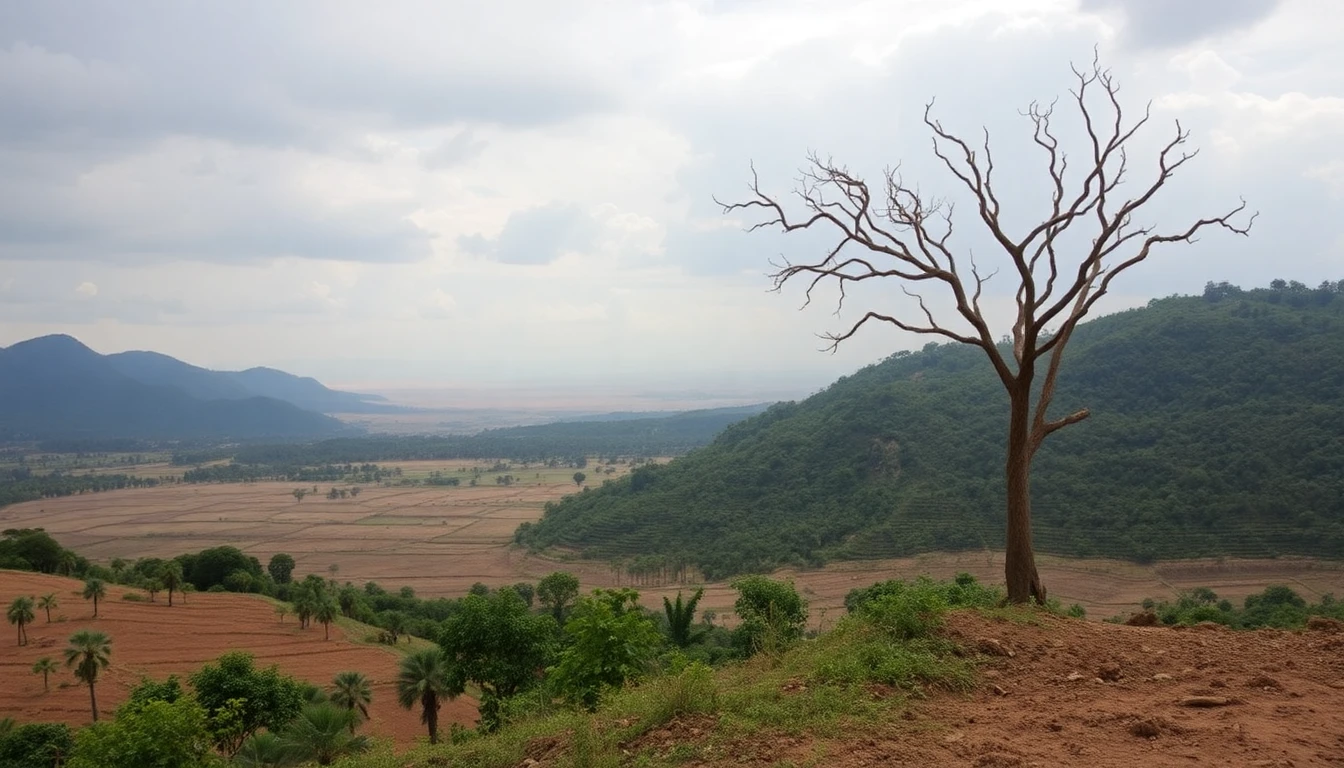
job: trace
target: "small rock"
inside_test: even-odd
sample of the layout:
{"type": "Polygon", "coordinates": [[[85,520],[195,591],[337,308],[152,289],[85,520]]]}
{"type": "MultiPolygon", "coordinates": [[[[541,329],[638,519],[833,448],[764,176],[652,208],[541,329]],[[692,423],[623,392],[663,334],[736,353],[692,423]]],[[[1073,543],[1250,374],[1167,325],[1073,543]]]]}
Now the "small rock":
{"type": "Polygon", "coordinates": [[[1046,724],[1049,731],[1056,732],[1061,732],[1064,728],[1063,724],[1057,721],[1053,720],[1046,724]]]}
{"type": "Polygon", "coordinates": [[[1244,684],[1248,687],[1266,689],[1276,689],[1281,688],[1280,683],[1275,679],[1266,675],[1261,674],[1251,678],[1244,684]]]}
{"type": "Polygon", "coordinates": [[[1142,738],[1156,738],[1161,735],[1161,731],[1157,723],[1151,719],[1146,719],[1132,723],[1129,727],[1129,732],[1133,735],[1142,738]]]}
{"type": "Polygon", "coordinates": [[[987,655],[1007,657],[1013,657],[1016,655],[1014,651],[1005,645],[1000,640],[989,638],[982,638],[977,641],[977,650],[981,653],[987,655]]]}
{"type": "Polygon", "coordinates": [[[1178,705],[1187,707],[1206,708],[1226,706],[1237,702],[1227,697],[1215,696],[1188,696],[1181,699],[1177,702],[1178,705]]]}
{"type": "Polygon", "coordinates": [[[1117,682],[1124,676],[1120,666],[1112,663],[1101,666],[1096,676],[1104,681],[1111,682],[1117,682]]]}
{"type": "Polygon", "coordinates": [[[1151,679],[1155,681],[1168,681],[1173,679],[1172,675],[1165,673],[1155,673],[1151,679]]]}
{"type": "Polygon", "coordinates": [[[994,685],[992,688],[993,693],[999,696],[1007,696],[1009,691],[998,685],[994,685]]]}
{"type": "Polygon", "coordinates": [[[1080,673],[1075,671],[1071,673],[1065,678],[1067,681],[1074,682],[1081,680],[1086,677],[1080,673]]]}

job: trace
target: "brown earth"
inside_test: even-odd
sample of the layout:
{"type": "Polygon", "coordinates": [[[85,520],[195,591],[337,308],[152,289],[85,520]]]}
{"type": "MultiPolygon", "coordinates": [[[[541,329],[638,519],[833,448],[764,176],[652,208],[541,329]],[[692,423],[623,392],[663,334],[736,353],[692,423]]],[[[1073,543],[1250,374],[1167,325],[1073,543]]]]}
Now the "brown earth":
{"type": "MultiPolygon", "coordinates": [[[[86,628],[107,633],[112,641],[111,664],[95,685],[101,715],[112,713],[144,675],[159,681],[174,673],[183,678],[229,650],[245,650],[255,655],[257,666],[277,665],[284,673],[326,688],[336,673],[350,669],[364,673],[372,683],[371,719],[363,731],[407,746],[426,734],[417,711],[404,710],[396,702],[395,683],[401,655],[391,648],[357,643],[335,624],[327,641],[320,625],[301,631],[292,616],[280,622],[271,603],[249,595],[194,593],[183,604],[179,595],[171,609],[162,593],[154,603],[124,601],[123,593],[144,594],[139,590],[111,584],[94,620],[91,604],[80,597],[83,582],[55,576],[0,570],[0,604],[8,605],[16,596],[56,593],[60,604],[48,624],[42,610],[28,630],[29,645],[18,648],[15,630],[0,645],[0,713],[21,722],[65,722],[78,727],[90,721],[89,693],[64,666],[62,655],[69,635],[86,628]],[[50,678],[50,692],[44,692],[42,677],[31,672],[32,665],[41,657],[52,657],[62,668],[50,678]]],[[[439,716],[441,729],[454,722],[473,727],[476,717],[475,702],[466,696],[444,704],[439,716]]]]}
{"type": "Polygon", "coordinates": [[[1034,614],[1030,623],[1017,623],[962,611],[949,617],[948,633],[965,647],[985,649],[980,685],[969,694],[936,693],[904,710],[896,704],[889,721],[840,738],[820,738],[811,734],[774,734],[715,745],[713,718],[700,717],[677,721],[642,738],[637,746],[664,753],[679,745],[695,750],[690,766],[824,765],[835,768],[876,768],[880,766],[962,766],[976,768],[1182,766],[1339,766],[1344,758],[1344,634],[1327,631],[1234,631],[1211,627],[1184,629],[1120,626],[1034,614]]]}

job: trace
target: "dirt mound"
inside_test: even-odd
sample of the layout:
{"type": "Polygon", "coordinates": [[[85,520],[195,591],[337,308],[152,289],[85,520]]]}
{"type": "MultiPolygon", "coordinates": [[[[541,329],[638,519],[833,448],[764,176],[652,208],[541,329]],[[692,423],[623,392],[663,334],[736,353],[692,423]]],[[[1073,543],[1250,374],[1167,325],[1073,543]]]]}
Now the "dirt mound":
{"type": "MultiPolygon", "coordinates": [[[[83,582],[55,576],[0,570],[0,603],[7,605],[17,596],[56,593],[60,604],[49,623],[41,609],[28,629],[29,645],[16,647],[16,633],[11,632],[0,656],[0,713],[21,722],[65,722],[78,727],[90,722],[88,693],[63,666],[50,677],[50,692],[43,691],[42,677],[31,672],[32,663],[45,655],[59,662],[69,636],[82,628],[105,632],[112,640],[111,666],[100,677],[96,690],[101,713],[108,714],[124,701],[143,675],[160,680],[172,673],[184,677],[228,650],[245,650],[253,653],[259,666],[277,664],[283,673],[326,687],[336,673],[346,670],[362,671],[372,682],[371,720],[364,732],[391,738],[404,747],[425,734],[418,713],[397,706],[395,687],[400,657],[393,649],[350,642],[335,624],[327,641],[321,626],[300,632],[294,617],[279,621],[270,603],[256,597],[231,594],[191,594],[184,605],[180,595],[170,609],[163,594],[154,603],[123,601],[123,593],[144,594],[139,590],[112,584],[95,620],[91,604],[80,597],[83,582]]],[[[452,722],[475,725],[475,702],[465,697],[445,704],[440,713],[440,727],[446,729],[452,722]]]]}

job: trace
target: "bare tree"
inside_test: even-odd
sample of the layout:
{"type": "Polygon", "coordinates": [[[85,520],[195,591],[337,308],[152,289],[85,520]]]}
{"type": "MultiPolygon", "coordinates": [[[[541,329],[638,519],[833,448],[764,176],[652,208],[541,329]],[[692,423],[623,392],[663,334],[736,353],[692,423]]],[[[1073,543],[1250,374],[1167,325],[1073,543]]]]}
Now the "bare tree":
{"type": "Polygon", "coordinates": [[[880,191],[842,167],[813,154],[798,183],[802,213],[792,215],[778,199],[762,191],[753,165],[750,200],[721,204],[725,212],[759,210],[766,217],[748,230],[775,227],[786,233],[814,229],[832,231],[840,240],[814,263],[780,263],[772,277],[776,292],[796,278],[806,284],[806,307],[816,286],[832,282],[839,287],[839,307],[844,305],[847,285],[879,278],[896,280],[920,309],[913,319],[870,310],[843,332],[823,335],[832,351],[872,320],[912,333],[939,336],[983,349],[1008,394],[1010,405],[1006,457],[1007,536],[1005,574],[1010,602],[1047,598],[1035,565],[1031,525],[1030,474],[1033,457],[1049,434],[1088,418],[1087,408],[1055,419],[1048,416],[1064,351],[1075,328],[1105,294],[1116,276],[1147,259],[1157,245],[1193,241],[1201,229],[1217,227],[1246,236],[1256,215],[1235,223],[1246,208],[1245,200],[1224,213],[1167,233],[1135,222],[1135,216],[1197,152],[1184,149],[1190,133],[1176,122],[1174,134],[1157,154],[1156,177],[1128,198],[1117,192],[1129,173],[1127,146],[1150,118],[1151,103],[1142,116],[1126,125],[1114,79],[1095,59],[1089,69],[1073,68],[1077,86],[1069,90],[1089,140],[1081,174],[1066,174],[1071,165],[1052,127],[1055,104],[1032,103],[1022,114],[1030,122],[1034,144],[1044,153],[1053,202],[1044,219],[1024,233],[1009,233],[1001,221],[1001,193],[994,188],[994,163],[987,129],[978,147],[946,130],[926,104],[923,122],[932,133],[933,155],[970,194],[980,221],[1007,258],[1005,268],[1016,284],[1016,317],[1011,330],[1011,347],[999,344],[980,307],[985,283],[1000,270],[983,271],[973,257],[956,254],[949,243],[953,230],[953,205],[924,195],[892,169],[886,170],[880,191]],[[937,319],[922,295],[908,286],[931,286],[953,309],[937,319]],[[1061,237],[1090,233],[1091,245],[1069,246],[1061,237]]]}

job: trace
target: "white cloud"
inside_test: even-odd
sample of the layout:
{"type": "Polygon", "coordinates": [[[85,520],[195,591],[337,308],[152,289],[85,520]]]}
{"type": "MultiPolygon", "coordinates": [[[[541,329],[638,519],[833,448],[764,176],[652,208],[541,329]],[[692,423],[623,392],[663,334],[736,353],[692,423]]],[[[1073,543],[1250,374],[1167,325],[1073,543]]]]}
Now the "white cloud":
{"type": "MultiPolygon", "coordinates": [[[[1039,156],[1016,109],[1066,92],[1069,61],[1087,62],[1097,42],[1133,113],[1153,98],[1154,121],[1130,158],[1136,179],[1152,172],[1152,152],[1179,116],[1202,153],[1151,212],[1160,223],[1220,210],[1242,194],[1263,213],[1251,240],[1218,238],[1167,253],[1124,283],[1131,300],[1200,288],[1206,280],[1320,279],[1337,264],[1344,226],[1335,211],[1344,188],[1344,55],[1335,38],[1344,10],[1308,0],[1234,0],[1220,16],[1150,0],[756,1],[688,0],[630,3],[505,0],[467,14],[427,0],[388,6],[307,1],[265,6],[267,20],[199,5],[164,14],[81,7],[81,25],[59,24],[63,0],[9,9],[0,37],[0,100],[12,108],[0,125],[0,268],[6,276],[2,344],[55,329],[74,333],[104,349],[157,348],[208,365],[290,364],[340,377],[363,375],[377,349],[380,380],[400,376],[717,375],[723,371],[807,370],[821,380],[925,339],[874,330],[833,356],[817,354],[817,334],[843,324],[824,302],[798,313],[798,294],[767,294],[770,259],[811,253],[831,243],[814,237],[742,232],[752,216],[725,216],[712,199],[741,197],[753,161],[766,188],[786,193],[808,149],[830,154],[871,178],[893,163],[931,194],[959,194],[929,155],[920,109],[934,95],[945,124],[970,136],[989,126],[1018,218],[1029,221],[1042,192],[1039,156]],[[429,340],[452,338],[451,358],[429,340]]],[[[992,252],[964,214],[961,247],[992,252]]],[[[1084,151],[1076,122],[1060,121],[1076,154],[1084,151]]],[[[888,287],[866,294],[871,302],[893,302],[888,287]]]]}

